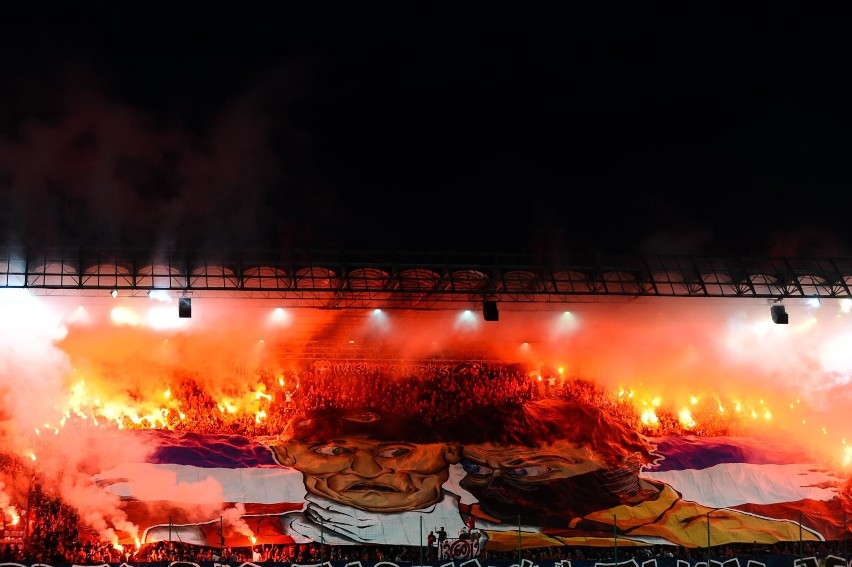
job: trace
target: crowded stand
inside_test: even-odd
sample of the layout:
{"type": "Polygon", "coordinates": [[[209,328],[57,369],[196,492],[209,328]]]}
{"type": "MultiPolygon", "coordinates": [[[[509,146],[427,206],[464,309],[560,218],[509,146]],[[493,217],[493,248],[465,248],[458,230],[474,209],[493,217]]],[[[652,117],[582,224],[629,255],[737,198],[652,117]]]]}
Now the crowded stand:
{"type": "MultiPolygon", "coordinates": [[[[548,397],[589,402],[608,409],[641,431],[643,427],[631,403],[603,392],[591,382],[542,369],[491,363],[464,363],[428,362],[420,365],[358,362],[348,363],[322,361],[299,371],[258,370],[255,374],[266,395],[257,397],[257,405],[250,411],[228,411],[203,386],[199,377],[180,375],[168,384],[175,406],[162,413],[162,422],[135,421],[126,417],[117,425],[127,429],[164,429],[205,434],[225,433],[253,437],[274,436],[281,432],[295,412],[323,408],[369,408],[414,416],[429,424],[449,423],[476,407],[522,403],[548,397]]],[[[21,562],[91,564],[131,562],[218,561],[236,562],[317,563],[324,561],[385,561],[418,563],[436,558],[436,550],[424,541],[422,547],[370,545],[270,544],[241,548],[211,547],[173,541],[160,541],[123,549],[93,538],[82,526],[78,512],[40,482],[38,469],[8,453],[0,458],[3,479],[26,479],[25,501],[13,502],[21,517],[4,519],[0,562],[21,562]]],[[[653,546],[617,549],[618,559],[659,557],[692,558],[710,555],[719,556],[777,554],[826,556],[845,554],[845,542],[807,543],[805,547],[792,542],[770,547],[746,544],[710,550],[653,546]]],[[[525,549],[522,556],[533,561],[551,560],[612,559],[612,547],[563,546],[525,549]]],[[[671,435],[682,433],[678,420],[663,413],[653,433],[671,435]]],[[[710,420],[703,430],[690,430],[691,435],[716,435],[728,433],[733,425],[729,422],[714,429],[710,420]]],[[[483,551],[481,558],[517,560],[518,552],[483,551]]]]}

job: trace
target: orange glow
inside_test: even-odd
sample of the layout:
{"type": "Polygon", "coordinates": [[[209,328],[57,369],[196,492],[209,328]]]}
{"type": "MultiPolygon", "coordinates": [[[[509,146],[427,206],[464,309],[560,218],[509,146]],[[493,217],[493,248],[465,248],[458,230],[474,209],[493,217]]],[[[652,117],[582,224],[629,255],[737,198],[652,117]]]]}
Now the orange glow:
{"type": "Polygon", "coordinates": [[[654,411],[650,409],[646,409],[641,414],[641,420],[642,424],[651,427],[656,428],[659,424],[659,420],[654,411]]]}
{"type": "MultiPolygon", "coordinates": [[[[265,301],[212,300],[193,315],[192,324],[178,321],[175,308],[162,314],[175,320],[166,325],[152,320],[146,304],[125,296],[85,301],[86,319],[79,317],[80,297],[63,311],[67,298],[49,297],[39,302],[45,313],[32,320],[33,329],[21,328],[30,317],[0,318],[19,322],[2,338],[21,356],[2,379],[9,425],[5,451],[34,463],[62,489],[70,490],[66,475],[79,469],[88,482],[87,458],[102,446],[129,451],[137,448],[105,444],[111,432],[128,429],[190,429],[202,418],[255,430],[248,433],[276,435],[286,394],[296,399],[312,395],[309,381],[295,394],[305,376],[333,369],[346,379],[346,372],[371,372],[371,364],[404,370],[388,372],[387,380],[405,380],[423,364],[451,368],[463,357],[521,365],[523,382],[539,392],[543,376],[560,376],[556,388],[581,390],[588,383],[601,390],[599,402],[613,408],[645,435],[765,435],[802,442],[821,452],[827,466],[852,467],[852,450],[845,441],[852,427],[846,378],[852,375],[852,363],[840,347],[826,345],[836,337],[847,338],[851,313],[810,322],[791,337],[787,326],[768,325],[765,304],[740,306],[736,301],[713,302],[656,304],[654,311],[640,305],[576,305],[569,334],[552,320],[562,313],[502,311],[500,324],[456,326],[455,312],[418,312],[392,318],[393,332],[378,335],[367,319],[343,310],[297,308],[286,311],[286,325],[268,326],[269,309],[265,301]],[[516,346],[527,339],[532,347],[521,353],[516,346]],[[257,337],[262,331],[265,343],[259,349],[257,337]]],[[[98,458],[109,458],[111,450],[98,450],[98,458]]],[[[76,503],[93,500],[80,491],[76,503]]]]}
{"type": "Polygon", "coordinates": [[[678,414],[681,425],[686,429],[694,429],[697,425],[689,409],[684,408],[678,414]]]}
{"type": "Polygon", "coordinates": [[[20,516],[14,506],[3,506],[5,507],[0,507],[0,511],[3,515],[3,519],[6,524],[14,526],[18,525],[20,521],[20,516]]]}

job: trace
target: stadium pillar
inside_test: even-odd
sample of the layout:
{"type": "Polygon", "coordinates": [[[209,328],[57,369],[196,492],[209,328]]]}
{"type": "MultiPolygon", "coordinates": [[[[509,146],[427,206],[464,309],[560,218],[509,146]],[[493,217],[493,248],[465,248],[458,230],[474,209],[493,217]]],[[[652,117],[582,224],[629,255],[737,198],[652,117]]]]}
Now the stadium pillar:
{"type": "Polygon", "coordinates": [[[614,540],[613,538],[614,546],[614,563],[615,567],[619,566],[618,565],[618,555],[617,532],[617,521],[615,513],[613,516],[613,534],[614,540]]]}
{"type": "Polygon", "coordinates": [[[710,566],[711,546],[711,522],[710,517],[711,513],[709,511],[707,517],[707,563],[708,567],[710,566]]]}
{"type": "Polygon", "coordinates": [[[519,545],[518,550],[518,567],[523,567],[522,556],[522,542],[521,521],[521,517],[518,513],[518,541],[519,545]]]}

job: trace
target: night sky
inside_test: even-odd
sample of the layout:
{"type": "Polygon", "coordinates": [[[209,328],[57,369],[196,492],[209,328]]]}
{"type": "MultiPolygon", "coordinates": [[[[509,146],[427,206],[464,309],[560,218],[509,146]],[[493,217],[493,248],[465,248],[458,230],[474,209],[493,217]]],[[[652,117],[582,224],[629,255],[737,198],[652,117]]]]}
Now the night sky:
{"type": "Polygon", "coordinates": [[[483,252],[843,256],[850,255],[850,91],[847,73],[851,20],[843,14],[712,12],[582,12],[567,2],[512,3],[116,2],[7,3],[0,6],[0,222],[7,244],[197,250],[268,249],[426,250],[483,252]]]}

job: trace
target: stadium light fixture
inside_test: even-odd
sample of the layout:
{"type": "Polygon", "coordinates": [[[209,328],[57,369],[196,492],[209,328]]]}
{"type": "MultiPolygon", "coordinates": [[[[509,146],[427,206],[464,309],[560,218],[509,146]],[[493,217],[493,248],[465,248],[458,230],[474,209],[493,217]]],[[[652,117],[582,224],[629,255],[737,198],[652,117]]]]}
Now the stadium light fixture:
{"type": "Polygon", "coordinates": [[[492,300],[483,301],[483,317],[485,321],[499,321],[499,312],[497,302],[492,300]]]}
{"type": "Polygon", "coordinates": [[[180,297],[178,300],[179,318],[191,318],[192,314],[192,305],[190,297],[180,297]]]}
{"type": "Polygon", "coordinates": [[[772,321],[776,324],[788,324],[789,320],[788,315],[786,312],[784,305],[779,304],[771,306],[771,315],[772,321]]]}

